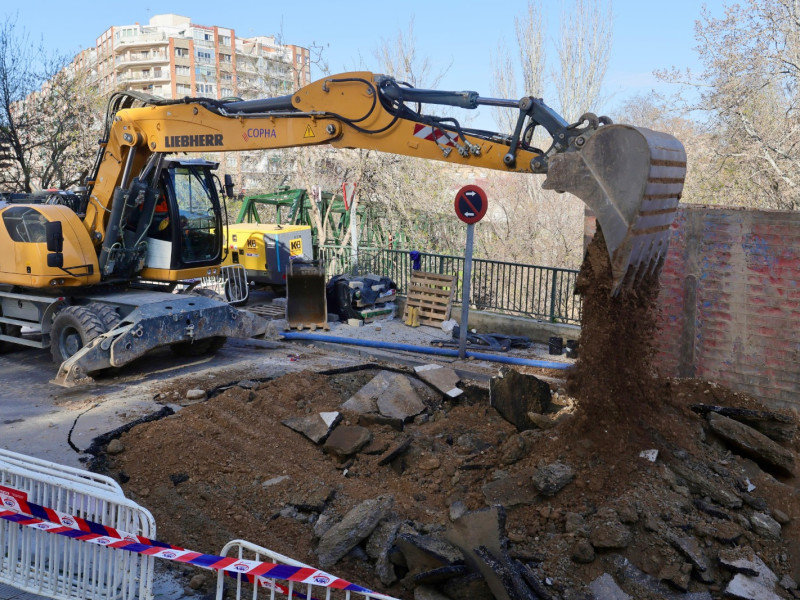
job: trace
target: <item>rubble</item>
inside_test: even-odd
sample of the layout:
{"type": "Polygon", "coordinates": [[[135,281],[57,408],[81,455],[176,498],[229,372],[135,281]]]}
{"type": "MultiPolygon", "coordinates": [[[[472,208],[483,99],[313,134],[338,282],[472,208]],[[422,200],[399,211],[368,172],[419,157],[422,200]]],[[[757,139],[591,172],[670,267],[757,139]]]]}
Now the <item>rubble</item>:
{"type": "Polygon", "coordinates": [[[341,419],[341,414],[337,412],[330,412],[287,419],[282,423],[293,430],[303,434],[310,440],[315,443],[325,442],[333,428],[337,425],[341,419]]]}
{"type": "Polygon", "coordinates": [[[369,536],[391,507],[394,501],[394,497],[388,496],[364,501],[349,511],[342,520],[335,524],[322,535],[316,549],[320,568],[329,569],[361,542],[369,536]]]}
{"type": "Polygon", "coordinates": [[[372,440],[372,434],[368,428],[360,426],[349,426],[343,425],[335,429],[325,442],[323,448],[325,452],[340,457],[346,457],[355,454],[365,446],[372,440]]]}
{"type": "MultiPolygon", "coordinates": [[[[709,385],[689,380],[670,382],[668,395],[683,402],[663,405],[666,427],[647,443],[610,444],[605,429],[584,430],[580,416],[547,429],[520,432],[484,400],[423,396],[425,418],[362,421],[363,415],[343,409],[345,403],[376,378],[380,367],[339,376],[305,373],[258,384],[249,389],[229,387],[167,419],[146,422],[111,440],[125,446],[125,453],[105,456],[110,474],[126,473],[125,491],[155,513],[165,540],[210,552],[232,537],[241,537],[346,576],[380,591],[411,599],[419,588],[448,597],[524,597],[541,584],[542,592],[557,600],[576,600],[605,569],[620,590],[634,598],[709,598],[711,591],[743,593],[751,586],[736,575],[752,576],[752,570],[733,570],[727,550],[748,546],[778,577],[793,581],[800,575],[792,550],[800,537],[794,530],[800,507],[793,477],[780,482],[715,433],[707,420],[688,408],[690,397],[701,395],[709,385]],[[326,424],[332,431],[325,436],[286,426],[307,420],[326,424]],[[145,449],[161,452],[163,464],[149,472],[150,462],[140,459],[145,449]],[[446,542],[459,548],[462,557],[430,549],[446,542]],[[335,394],[327,382],[338,378],[352,383],[335,394]],[[655,461],[641,459],[640,452],[657,447],[655,461]],[[378,493],[395,498],[390,507],[378,504],[378,493]],[[162,473],[187,476],[176,486],[162,473]],[[613,561],[621,553],[629,563],[624,569],[613,561]]],[[[774,594],[790,593],[776,584],[774,594]]],[[[781,446],[795,454],[792,444],[781,446]]]]}
{"type": "Polygon", "coordinates": [[[765,435],[749,426],[715,412],[710,412],[707,417],[711,430],[741,452],[768,468],[779,471],[785,474],[792,474],[794,467],[794,453],[775,442],[765,435]]]}
{"type": "Polygon", "coordinates": [[[532,413],[540,414],[548,412],[551,408],[551,390],[547,383],[531,375],[519,373],[518,371],[504,367],[497,376],[492,378],[490,385],[490,402],[494,408],[520,431],[532,428],[532,423],[528,415],[532,413]]]}
{"type": "Polygon", "coordinates": [[[439,390],[450,398],[455,398],[461,395],[464,391],[457,387],[460,379],[454,370],[433,364],[426,364],[414,368],[415,373],[422,379],[439,390]]]}

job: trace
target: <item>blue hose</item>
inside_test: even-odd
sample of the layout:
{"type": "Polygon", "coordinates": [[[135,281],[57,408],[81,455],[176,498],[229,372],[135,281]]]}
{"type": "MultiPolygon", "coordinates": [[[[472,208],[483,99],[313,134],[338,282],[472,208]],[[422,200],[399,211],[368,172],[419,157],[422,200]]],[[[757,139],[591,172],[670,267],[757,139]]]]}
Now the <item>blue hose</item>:
{"type": "MultiPolygon", "coordinates": [[[[362,339],[356,339],[318,334],[298,332],[285,332],[281,334],[284,339],[326,342],[345,344],[383,349],[397,350],[444,356],[458,357],[459,351],[454,349],[429,347],[362,339]]],[[[479,360],[540,368],[566,370],[572,366],[568,363],[534,360],[491,354],[466,351],[466,356],[479,360]]]]}

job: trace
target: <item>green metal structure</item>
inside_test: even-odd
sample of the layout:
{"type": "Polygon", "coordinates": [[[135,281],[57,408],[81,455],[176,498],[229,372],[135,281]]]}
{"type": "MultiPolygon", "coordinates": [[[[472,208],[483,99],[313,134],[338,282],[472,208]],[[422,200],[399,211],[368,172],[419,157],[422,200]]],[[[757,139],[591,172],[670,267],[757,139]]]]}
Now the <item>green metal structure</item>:
{"type": "MultiPolygon", "coordinates": [[[[319,245],[319,235],[312,214],[312,205],[308,192],[304,189],[295,189],[281,188],[277,192],[243,197],[243,204],[236,219],[236,223],[274,223],[278,225],[305,225],[311,227],[314,247],[319,245]],[[268,207],[264,210],[258,210],[262,207],[268,207]]],[[[324,216],[328,232],[334,238],[326,243],[340,245],[350,227],[351,211],[346,209],[341,193],[336,194],[323,191],[319,209],[324,216]]],[[[378,219],[371,208],[362,204],[357,209],[359,243],[379,246],[385,243],[385,235],[378,219]]]]}

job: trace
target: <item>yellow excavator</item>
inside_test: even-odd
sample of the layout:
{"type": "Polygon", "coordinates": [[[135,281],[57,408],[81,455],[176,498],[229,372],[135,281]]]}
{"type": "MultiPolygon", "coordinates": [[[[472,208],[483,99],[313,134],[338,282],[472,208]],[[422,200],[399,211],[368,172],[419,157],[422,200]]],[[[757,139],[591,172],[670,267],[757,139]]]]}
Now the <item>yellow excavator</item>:
{"type": "Polygon", "coordinates": [[[669,231],[682,190],[686,166],[684,147],[671,135],[619,123],[587,113],[570,125],[537,97],[509,100],[480,97],[476,91],[457,92],[417,89],[388,76],[364,72],[353,72],[323,78],[285,96],[253,100],[222,100],[206,98],[162,99],[132,91],[115,93],[109,101],[104,136],[84,188],[1,204],[0,252],[0,345],[17,344],[49,347],[60,368],[55,382],[66,385],[85,380],[92,372],[130,362],[154,348],[168,345],[180,353],[213,351],[228,336],[250,336],[262,331],[265,324],[246,311],[239,311],[214,297],[170,293],[182,282],[216,274],[224,258],[222,191],[233,192],[229,177],[222,186],[214,174],[216,163],[184,156],[201,153],[286,148],[326,144],[343,148],[362,148],[502,171],[547,175],[542,187],[577,195],[594,211],[610,254],[615,293],[645,270],[658,268],[668,245],[669,231]],[[487,105],[518,110],[515,129],[507,134],[464,127],[455,119],[425,112],[431,105],[473,109],[487,105]],[[552,141],[545,150],[533,146],[535,128],[542,128],[552,141]]]}

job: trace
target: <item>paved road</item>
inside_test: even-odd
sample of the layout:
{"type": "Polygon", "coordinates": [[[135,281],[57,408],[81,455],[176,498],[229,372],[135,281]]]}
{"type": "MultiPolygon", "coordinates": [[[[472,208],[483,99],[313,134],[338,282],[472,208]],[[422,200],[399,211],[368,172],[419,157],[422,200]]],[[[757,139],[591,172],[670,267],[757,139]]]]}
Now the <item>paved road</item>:
{"type": "MultiPolygon", "coordinates": [[[[46,351],[27,349],[0,355],[0,447],[75,467],[82,466],[83,451],[89,447],[94,437],[113,430],[141,416],[160,410],[164,404],[153,401],[159,390],[174,383],[191,380],[193,387],[211,388],[240,379],[272,377],[305,368],[320,369],[331,368],[331,356],[315,350],[305,351],[303,361],[290,361],[297,348],[285,343],[254,340],[230,340],[215,356],[190,359],[173,357],[169,351],[157,351],[121,369],[111,370],[89,385],[73,388],[62,388],[48,382],[57,372],[46,351]]],[[[358,357],[342,355],[341,363],[353,364],[359,361],[358,357]]]]}

